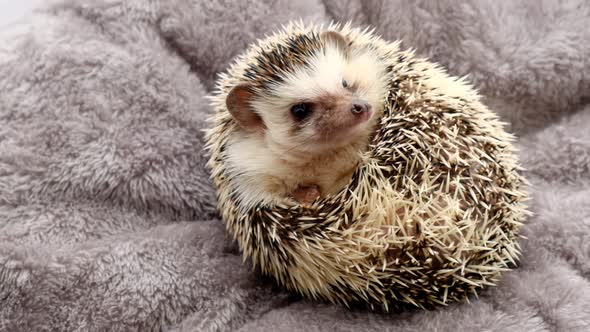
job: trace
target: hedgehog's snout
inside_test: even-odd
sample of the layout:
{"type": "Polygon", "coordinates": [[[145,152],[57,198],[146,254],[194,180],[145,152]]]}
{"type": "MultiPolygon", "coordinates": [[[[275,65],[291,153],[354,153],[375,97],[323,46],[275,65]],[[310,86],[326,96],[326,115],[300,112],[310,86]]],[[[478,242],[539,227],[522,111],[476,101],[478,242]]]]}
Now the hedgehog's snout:
{"type": "Polygon", "coordinates": [[[368,102],[361,100],[354,100],[352,103],[351,111],[353,115],[361,121],[366,121],[369,117],[370,119],[371,111],[371,106],[368,102]]]}
{"type": "Polygon", "coordinates": [[[371,108],[371,105],[364,101],[359,100],[355,100],[354,102],[353,100],[351,111],[353,114],[358,115],[364,113],[369,112],[371,108]]]}

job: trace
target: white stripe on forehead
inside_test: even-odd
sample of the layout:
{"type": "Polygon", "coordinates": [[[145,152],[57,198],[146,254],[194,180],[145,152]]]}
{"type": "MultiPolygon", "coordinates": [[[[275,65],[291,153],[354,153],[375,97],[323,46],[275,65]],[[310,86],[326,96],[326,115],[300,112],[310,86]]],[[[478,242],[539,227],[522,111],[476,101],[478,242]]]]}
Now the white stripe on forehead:
{"type": "Polygon", "coordinates": [[[299,100],[313,99],[319,95],[328,93],[335,94],[342,90],[341,82],[347,66],[347,61],[345,57],[336,47],[330,46],[319,50],[310,58],[308,66],[302,67],[287,75],[284,82],[272,88],[272,94],[286,99],[299,100]]]}
{"type": "Polygon", "coordinates": [[[331,45],[319,50],[310,58],[308,66],[304,66],[285,76],[285,80],[271,88],[270,94],[277,97],[275,101],[267,100],[267,102],[275,102],[279,104],[290,102],[311,101],[322,95],[330,94],[337,95],[345,92],[342,83],[343,78],[351,85],[357,85],[359,96],[371,101],[382,96],[373,94],[379,93],[385,83],[385,66],[377,60],[376,55],[365,49],[350,50],[348,59],[337,47],[331,45]]]}

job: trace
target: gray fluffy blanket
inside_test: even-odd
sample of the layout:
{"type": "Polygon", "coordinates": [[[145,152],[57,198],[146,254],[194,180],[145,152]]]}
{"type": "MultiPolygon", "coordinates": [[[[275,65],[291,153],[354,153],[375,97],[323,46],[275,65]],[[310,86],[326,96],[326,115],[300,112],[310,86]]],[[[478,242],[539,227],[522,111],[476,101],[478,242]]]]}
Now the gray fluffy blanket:
{"type": "Polygon", "coordinates": [[[17,24],[0,30],[0,331],[148,331],[153,330],[198,331],[590,331],[590,3],[586,1],[414,1],[258,0],[238,1],[176,0],[82,0],[53,4],[17,24]],[[303,300],[276,287],[272,282],[254,273],[225,234],[222,222],[216,217],[214,192],[204,165],[202,128],[208,108],[205,96],[211,88],[216,74],[250,42],[292,19],[301,17],[306,21],[351,20],[360,25],[373,25],[386,39],[403,39],[403,45],[448,67],[452,75],[468,75],[485,97],[485,102],[502,116],[517,135],[522,160],[532,184],[531,210],[535,213],[525,228],[521,268],[506,274],[499,287],[488,290],[469,304],[451,305],[435,311],[378,314],[303,300]]]}

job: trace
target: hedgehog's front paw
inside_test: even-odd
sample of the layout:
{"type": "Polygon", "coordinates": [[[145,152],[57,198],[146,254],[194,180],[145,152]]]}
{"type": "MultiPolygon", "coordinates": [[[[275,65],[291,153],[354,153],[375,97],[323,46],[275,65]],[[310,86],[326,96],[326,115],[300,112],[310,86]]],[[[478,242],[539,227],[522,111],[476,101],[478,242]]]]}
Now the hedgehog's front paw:
{"type": "Polygon", "coordinates": [[[292,197],[300,204],[305,206],[310,204],[320,197],[320,190],[319,186],[315,185],[308,185],[306,186],[300,186],[292,192],[292,197]]]}

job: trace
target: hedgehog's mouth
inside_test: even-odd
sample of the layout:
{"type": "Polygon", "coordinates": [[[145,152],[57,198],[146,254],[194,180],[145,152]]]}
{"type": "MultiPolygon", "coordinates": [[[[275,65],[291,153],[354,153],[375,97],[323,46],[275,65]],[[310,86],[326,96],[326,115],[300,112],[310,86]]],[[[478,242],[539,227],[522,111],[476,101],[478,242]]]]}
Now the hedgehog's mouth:
{"type": "Polygon", "coordinates": [[[338,125],[333,125],[328,127],[324,127],[316,131],[310,139],[306,140],[308,144],[303,144],[303,150],[314,153],[320,153],[332,151],[336,149],[342,148],[352,144],[368,141],[371,131],[373,119],[373,112],[362,115],[363,119],[362,120],[352,124],[350,123],[338,125]]]}
{"type": "Polygon", "coordinates": [[[370,109],[354,116],[341,117],[338,121],[333,121],[326,125],[318,124],[316,130],[316,143],[327,145],[332,148],[336,146],[342,146],[347,145],[365,136],[369,135],[368,131],[370,130],[372,121],[375,113],[370,109]]]}

